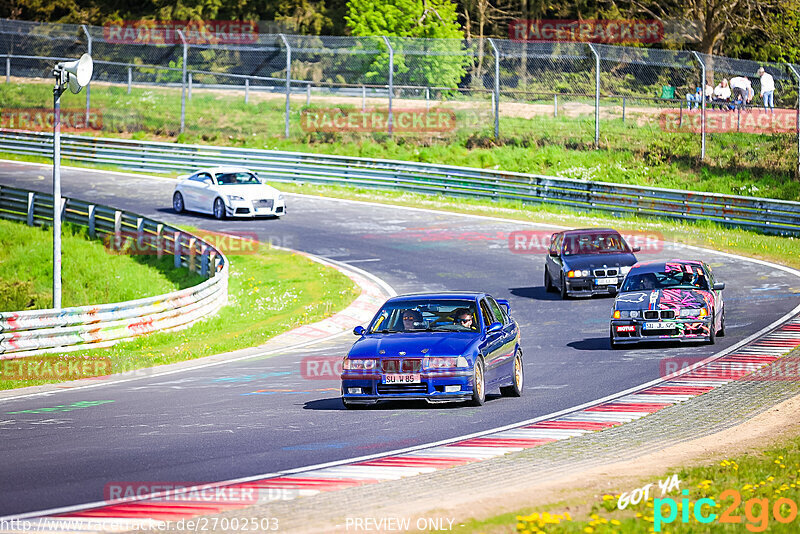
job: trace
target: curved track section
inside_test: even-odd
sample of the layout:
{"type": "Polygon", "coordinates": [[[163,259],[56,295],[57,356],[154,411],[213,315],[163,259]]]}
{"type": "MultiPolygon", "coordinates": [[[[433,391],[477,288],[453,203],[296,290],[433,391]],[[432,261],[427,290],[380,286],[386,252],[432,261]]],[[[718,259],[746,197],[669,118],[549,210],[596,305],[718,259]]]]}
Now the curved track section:
{"type": "MultiPolygon", "coordinates": [[[[800,303],[800,279],[790,270],[725,254],[672,248],[646,255],[653,259],[680,256],[699,256],[711,263],[719,277],[726,282],[727,334],[715,347],[684,345],[610,351],[607,339],[610,298],[560,301],[541,287],[543,259],[539,256],[512,254],[507,247],[508,233],[533,226],[511,221],[292,195],[287,218],[269,221],[216,221],[204,217],[175,215],[169,207],[173,181],[65,168],[62,175],[64,194],[86,198],[167,221],[227,232],[256,232],[262,240],[349,263],[382,278],[400,292],[452,289],[481,289],[511,301],[513,313],[522,326],[526,377],[525,395],[519,400],[492,396],[484,407],[408,405],[387,405],[370,411],[344,411],[338,397],[338,381],[303,378],[303,358],[344,355],[352,340],[330,340],[300,351],[190,371],[177,376],[144,378],[116,386],[101,386],[88,391],[64,391],[45,397],[20,398],[0,403],[1,450],[15,462],[6,469],[15,485],[0,488],[0,516],[103,500],[105,485],[117,481],[155,481],[209,482],[252,476],[402,449],[514,424],[609,396],[661,377],[663,358],[682,356],[704,358],[733,345],[778,320],[800,303]],[[66,413],[42,411],[49,406],[106,401],[66,413]]],[[[0,184],[44,190],[50,185],[48,168],[5,163],[0,164],[0,184]]]]}

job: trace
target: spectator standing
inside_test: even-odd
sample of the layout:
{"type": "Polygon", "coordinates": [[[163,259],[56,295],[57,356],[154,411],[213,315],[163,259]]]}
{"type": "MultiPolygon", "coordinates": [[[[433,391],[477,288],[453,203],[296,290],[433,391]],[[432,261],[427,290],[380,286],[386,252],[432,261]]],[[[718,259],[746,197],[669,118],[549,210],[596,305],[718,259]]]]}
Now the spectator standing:
{"type": "Polygon", "coordinates": [[[775,88],[773,76],[765,71],[763,67],[758,69],[757,73],[761,81],[760,93],[765,111],[769,108],[769,111],[774,112],[774,90],[775,88]]]}
{"type": "Polygon", "coordinates": [[[731,78],[730,85],[732,92],[732,102],[741,107],[745,107],[747,103],[752,99],[750,92],[752,89],[752,84],[748,78],[742,76],[739,76],[731,78]]]}

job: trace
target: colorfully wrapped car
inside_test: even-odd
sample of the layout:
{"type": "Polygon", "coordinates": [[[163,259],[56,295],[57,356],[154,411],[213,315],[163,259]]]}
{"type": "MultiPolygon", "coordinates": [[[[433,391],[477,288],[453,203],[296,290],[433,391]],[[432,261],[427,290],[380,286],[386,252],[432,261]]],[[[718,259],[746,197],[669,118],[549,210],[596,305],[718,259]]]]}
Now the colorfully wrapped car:
{"type": "Polygon", "coordinates": [[[431,403],[440,402],[468,401],[476,405],[483,405],[487,390],[498,388],[504,396],[521,396],[523,384],[522,352],[520,346],[520,329],[510,314],[510,307],[507,301],[493,298],[485,293],[430,293],[393,297],[384,304],[367,328],[358,325],[353,331],[359,337],[343,361],[342,382],[342,401],[347,408],[390,400],[424,400],[431,403]]]}
{"type": "Polygon", "coordinates": [[[635,264],[625,278],[619,293],[615,299],[610,327],[610,341],[613,349],[621,344],[648,341],[706,341],[713,344],[717,335],[723,336],[725,332],[725,313],[722,293],[725,284],[716,280],[710,267],[703,261],[681,260],[642,262],[635,264]]]}

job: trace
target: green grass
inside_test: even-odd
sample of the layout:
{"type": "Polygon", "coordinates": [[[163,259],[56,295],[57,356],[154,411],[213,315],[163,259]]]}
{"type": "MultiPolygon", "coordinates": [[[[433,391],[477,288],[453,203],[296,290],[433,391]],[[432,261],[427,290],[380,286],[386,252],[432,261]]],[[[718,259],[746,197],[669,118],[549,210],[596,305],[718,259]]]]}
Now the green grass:
{"type": "MultiPolygon", "coordinates": [[[[89,240],[86,230],[68,224],[63,226],[62,239],[62,306],[67,307],[118,302],[167,293],[201,283],[205,278],[184,269],[173,270],[171,257],[159,259],[151,256],[112,255],[100,241],[89,240]]],[[[0,220],[0,311],[17,311],[52,307],[52,229],[48,227],[33,227],[6,220],[0,220]]]]}
{"type": "MultiPolygon", "coordinates": [[[[188,360],[259,345],[276,335],[298,326],[314,322],[333,314],[350,304],[359,295],[359,290],[348,277],[333,269],[323,266],[297,254],[272,249],[264,244],[258,254],[244,255],[230,255],[229,303],[213,317],[202,321],[185,330],[153,334],[107,348],[64,353],[62,357],[75,359],[94,358],[110,358],[113,373],[188,360]]],[[[0,390],[43,384],[47,380],[4,380],[0,376],[0,390]]]]}
{"type": "MultiPolygon", "coordinates": [[[[800,437],[794,437],[779,446],[695,467],[678,468],[662,475],[659,479],[664,480],[677,473],[680,488],[663,495],[656,484],[650,489],[650,499],[618,508],[619,498],[623,491],[629,496],[635,489],[655,481],[643,480],[640,484],[624,488],[616,488],[616,493],[609,493],[593,502],[570,505],[562,502],[500,515],[484,520],[470,520],[457,532],[517,532],[525,534],[539,532],[562,533],[649,533],[654,531],[654,511],[660,511],[661,522],[660,531],[686,533],[763,531],[797,533],[797,518],[786,525],[774,520],[773,509],[778,499],[789,499],[797,505],[800,495],[800,437]],[[718,519],[705,525],[694,518],[695,502],[705,498],[712,499],[716,505],[704,504],[701,511],[703,515],[715,514],[718,519]],[[668,505],[655,499],[665,500],[674,498],[677,515],[671,523],[666,523],[670,510],[668,505]],[[718,520],[726,511],[732,519],[738,518],[738,522],[723,524],[718,520]],[[688,499],[688,521],[683,522],[683,499],[688,499]],[[727,490],[735,490],[742,497],[737,505],[731,492],[723,493],[727,490]],[[752,498],[767,504],[766,510],[754,502],[748,503],[752,498]]],[[[778,506],[783,518],[790,515],[790,505],[784,500],[778,506]]]]}
{"type": "MultiPolygon", "coordinates": [[[[187,104],[186,133],[178,135],[180,93],[175,89],[134,88],[129,96],[124,87],[98,85],[92,87],[92,106],[103,112],[103,128],[99,135],[308,152],[448,164],[701,191],[761,196],[791,200],[800,199],[800,182],[794,178],[797,157],[795,136],[725,133],[708,134],[707,161],[699,162],[699,134],[662,132],[655,117],[629,110],[626,124],[615,115],[601,120],[601,150],[593,150],[594,123],[591,115],[568,117],[536,116],[525,118],[501,115],[501,140],[495,141],[488,102],[471,103],[476,111],[467,110],[461,102],[445,104],[456,106],[457,129],[445,136],[398,134],[392,140],[382,133],[362,134],[304,132],[300,123],[304,100],[292,100],[291,139],[283,139],[283,100],[274,94],[268,98],[253,93],[251,104],[245,104],[241,92],[216,92],[197,90],[187,104]]],[[[50,107],[52,89],[47,83],[0,84],[0,105],[9,108],[50,107]]],[[[76,109],[83,107],[84,98],[66,95],[62,107],[76,109]]],[[[396,100],[396,108],[420,108],[420,104],[396,100]]],[[[314,96],[311,109],[333,106],[314,96]]]]}

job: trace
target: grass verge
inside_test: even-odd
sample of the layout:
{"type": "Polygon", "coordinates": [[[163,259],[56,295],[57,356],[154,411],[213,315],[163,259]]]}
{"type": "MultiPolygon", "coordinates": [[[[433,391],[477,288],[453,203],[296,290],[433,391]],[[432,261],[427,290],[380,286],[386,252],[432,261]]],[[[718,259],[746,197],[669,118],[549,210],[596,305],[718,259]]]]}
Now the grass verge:
{"type": "MultiPolygon", "coordinates": [[[[441,106],[454,111],[456,128],[445,135],[398,133],[391,139],[386,134],[311,131],[303,126],[303,112],[334,108],[360,109],[360,99],[315,97],[307,107],[303,99],[293,100],[290,116],[290,139],[283,138],[283,115],[285,103],[281,95],[251,92],[251,103],[245,103],[241,92],[196,89],[186,107],[186,132],[177,134],[180,117],[180,89],[134,87],[129,95],[125,87],[92,84],[92,106],[102,113],[102,125],[91,134],[135,138],[393,159],[498,169],[640,185],[722,193],[753,195],[790,200],[800,198],[800,182],[793,176],[797,161],[796,138],[793,134],[709,133],[707,140],[707,160],[699,161],[700,143],[698,134],[666,132],[660,127],[657,108],[631,108],[626,123],[614,115],[601,119],[600,151],[594,148],[594,119],[588,114],[551,116],[529,103],[507,103],[506,111],[501,111],[500,140],[495,140],[488,102],[442,102],[441,106]]],[[[52,97],[50,84],[29,81],[0,85],[0,104],[9,109],[38,106],[47,110],[52,97]]],[[[68,95],[64,108],[81,109],[82,101],[68,95]]],[[[396,108],[418,108],[425,103],[400,100],[396,108]]],[[[385,108],[385,103],[377,100],[368,105],[385,108]]],[[[604,105],[606,111],[616,108],[604,105]]]]}
{"type": "MultiPolygon", "coordinates": [[[[201,283],[204,278],[187,270],[173,270],[171,257],[158,259],[153,256],[136,256],[112,254],[100,241],[90,240],[86,230],[66,223],[62,232],[62,305],[68,307],[119,302],[167,293],[201,283]]],[[[15,311],[50,308],[52,304],[52,252],[53,236],[51,227],[32,227],[12,221],[0,220],[0,311],[15,311]]]]}
{"type": "MultiPolygon", "coordinates": [[[[214,316],[181,331],[156,333],[103,349],[92,349],[55,355],[57,359],[74,360],[109,358],[114,373],[183,361],[259,345],[276,335],[300,325],[314,322],[331,315],[349,305],[359,295],[359,290],[350,279],[338,271],[318,264],[300,255],[273,249],[263,244],[257,254],[230,256],[229,303],[214,316]]],[[[0,375],[0,389],[10,389],[56,382],[56,380],[21,380],[7,379],[0,375]]],[[[41,361],[41,357],[31,357],[28,361],[34,362],[41,361]]]]}
{"type": "MultiPolygon", "coordinates": [[[[527,509],[495,516],[484,520],[467,521],[455,532],[515,532],[529,534],[540,532],[559,533],[621,533],[679,532],[692,533],[721,532],[797,532],[798,498],[800,494],[800,437],[794,437],[776,446],[703,465],[673,470],[680,482],[665,493],[655,484],[649,490],[647,499],[641,491],[636,497],[637,504],[631,504],[636,488],[643,488],[654,480],[646,480],[624,493],[606,494],[591,502],[561,502],[543,506],[536,510],[527,509]]],[[[664,481],[673,478],[670,473],[659,478],[664,481]]]]}

